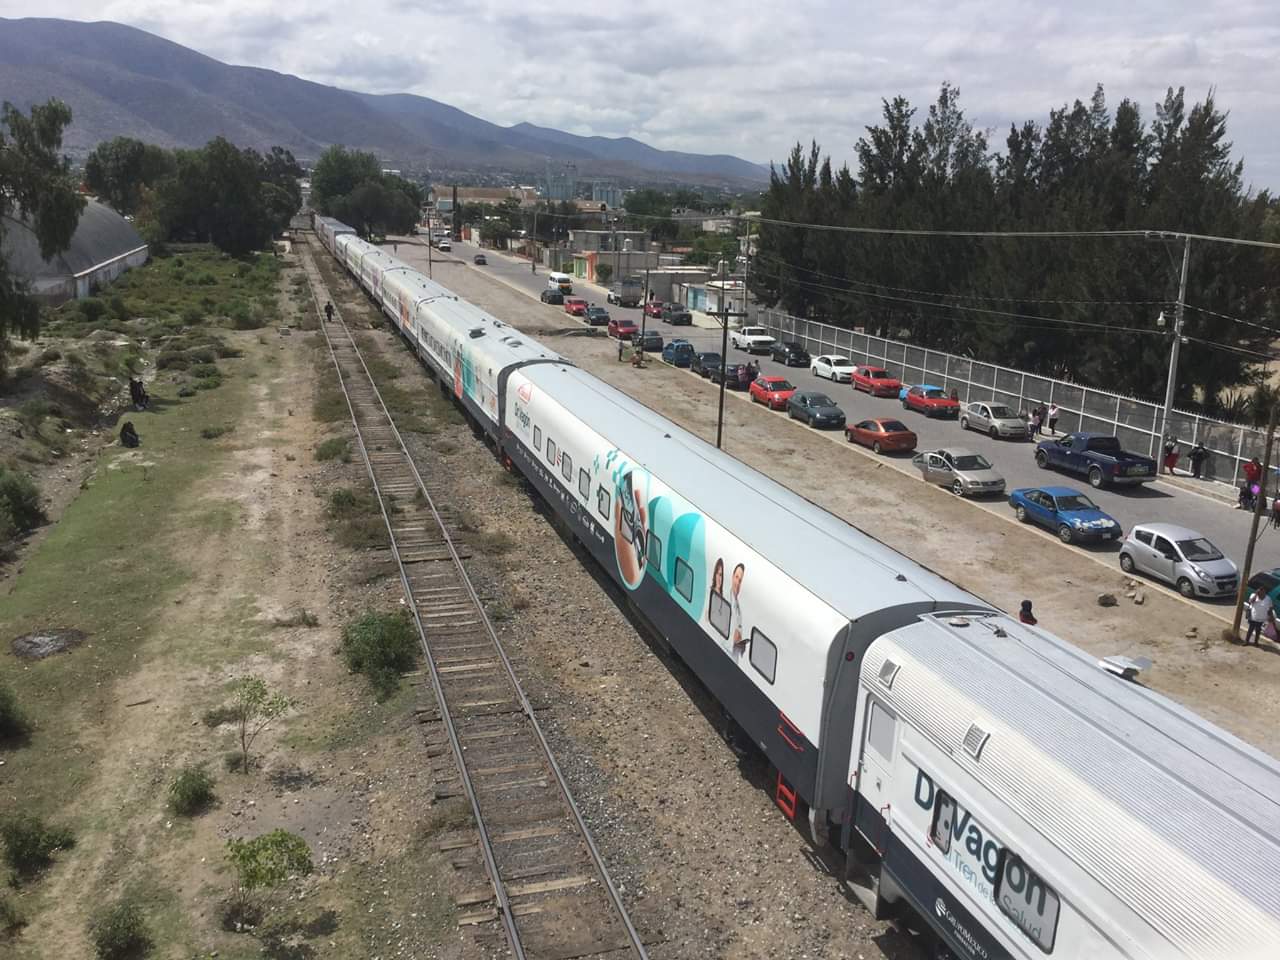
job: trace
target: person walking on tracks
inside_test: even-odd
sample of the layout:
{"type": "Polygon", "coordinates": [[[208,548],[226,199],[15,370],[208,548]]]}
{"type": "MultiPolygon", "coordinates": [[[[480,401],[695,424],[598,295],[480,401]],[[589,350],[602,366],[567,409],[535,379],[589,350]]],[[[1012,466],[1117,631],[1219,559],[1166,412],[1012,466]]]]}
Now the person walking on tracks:
{"type": "Polygon", "coordinates": [[[334,308],[331,302],[326,301],[324,308],[325,317],[327,322],[332,323],[334,314],[334,308]]]}

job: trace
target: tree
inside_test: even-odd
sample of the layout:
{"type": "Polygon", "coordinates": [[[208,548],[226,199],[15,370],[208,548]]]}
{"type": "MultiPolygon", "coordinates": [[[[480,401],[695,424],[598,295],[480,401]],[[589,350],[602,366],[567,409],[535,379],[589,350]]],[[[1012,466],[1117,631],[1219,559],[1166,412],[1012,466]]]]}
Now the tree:
{"type": "Polygon", "coordinates": [[[236,728],[241,751],[241,771],[248,774],[250,767],[250,750],[255,739],[269,724],[282,715],[293,705],[292,701],[280,693],[270,691],[262,678],[257,676],[247,676],[236,680],[233,689],[233,697],[230,709],[236,728]]]}
{"type": "Polygon", "coordinates": [[[285,231],[293,217],[301,207],[302,197],[299,181],[305,172],[290,151],[279,146],[273,146],[270,152],[263,156],[261,163],[262,197],[266,217],[274,232],[285,231]]]}
{"type": "Polygon", "coordinates": [[[89,154],[85,164],[85,183],[101,199],[121,214],[128,215],[135,214],[140,206],[144,188],[152,187],[173,173],[173,155],[160,147],[127,137],[118,137],[100,144],[89,154]]]}
{"type": "Polygon", "coordinates": [[[227,857],[236,872],[237,882],[233,897],[233,908],[240,918],[246,918],[260,911],[263,895],[277,888],[292,876],[307,876],[314,870],[309,848],[304,839],[280,829],[271,832],[249,840],[230,839],[227,844],[227,857]]]}
{"type": "MultiPolygon", "coordinates": [[[[6,229],[4,219],[16,212],[37,237],[41,256],[47,259],[68,248],[86,201],[77,193],[68,158],[60,155],[63,131],[71,121],[71,109],[58,100],[51,100],[43,105],[33,106],[26,116],[6,101],[0,109],[0,227],[0,243],[6,229]]],[[[39,306],[27,296],[25,281],[11,273],[7,262],[0,255],[0,376],[6,371],[9,339],[15,335],[32,340],[39,331],[39,306]]]]}
{"type": "Polygon", "coordinates": [[[613,268],[612,264],[605,262],[597,262],[595,269],[595,273],[596,281],[603,285],[608,285],[612,279],[613,273],[613,268]]]}
{"type": "Polygon", "coordinates": [[[316,163],[311,176],[312,204],[323,215],[334,215],[333,205],[339,200],[349,195],[363,182],[381,179],[381,167],[375,155],[357,150],[348,151],[343,145],[334,145],[325,150],[316,163]]]}

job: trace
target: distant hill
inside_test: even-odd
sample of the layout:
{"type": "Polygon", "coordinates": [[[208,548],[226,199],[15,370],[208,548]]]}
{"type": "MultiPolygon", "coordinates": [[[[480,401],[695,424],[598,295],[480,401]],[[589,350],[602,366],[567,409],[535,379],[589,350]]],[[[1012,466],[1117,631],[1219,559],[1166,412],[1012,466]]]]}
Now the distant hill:
{"type": "Polygon", "coordinates": [[[390,161],[415,161],[435,167],[493,169],[541,174],[547,163],[575,162],[581,174],[618,175],[701,182],[749,183],[767,179],[768,169],[731,156],[710,156],[659,150],[630,138],[583,137],[524,123],[504,128],[432,99],[406,94],[376,96],[351,92],[264,69],[229,65],[144,31],[111,22],[0,18],[0,96],[24,108],[56,96],[72,106],[74,121],[64,141],[67,151],[81,156],[103,140],[123,134],[170,147],[197,146],[220,134],[239,145],[261,149],[280,144],[304,159],[314,158],[333,142],[369,150],[390,161]]]}

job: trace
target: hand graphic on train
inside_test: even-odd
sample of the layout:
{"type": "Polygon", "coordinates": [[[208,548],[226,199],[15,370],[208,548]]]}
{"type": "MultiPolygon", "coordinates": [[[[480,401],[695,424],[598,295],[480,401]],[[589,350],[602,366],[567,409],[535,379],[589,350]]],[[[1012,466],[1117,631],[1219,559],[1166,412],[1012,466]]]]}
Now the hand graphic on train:
{"type": "Polygon", "coordinates": [[[619,485],[617,507],[614,513],[614,536],[615,550],[620,572],[625,583],[633,587],[638,585],[643,575],[646,553],[647,510],[641,498],[634,493],[631,472],[622,477],[619,485]]]}

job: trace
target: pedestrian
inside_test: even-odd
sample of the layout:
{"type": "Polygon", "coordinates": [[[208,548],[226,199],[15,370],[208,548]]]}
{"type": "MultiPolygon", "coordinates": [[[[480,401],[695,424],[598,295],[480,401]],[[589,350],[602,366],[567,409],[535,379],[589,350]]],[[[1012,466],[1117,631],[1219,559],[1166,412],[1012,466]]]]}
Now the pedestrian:
{"type": "Polygon", "coordinates": [[[122,426],[119,437],[121,445],[130,448],[137,448],[140,444],[140,439],[132,422],[127,420],[122,426]]]}
{"type": "Polygon", "coordinates": [[[1272,512],[1271,525],[1273,529],[1280,529],[1280,497],[1276,497],[1273,501],[1272,508],[1272,512]]]}
{"type": "Polygon", "coordinates": [[[620,336],[618,339],[618,360],[620,363],[623,359],[624,349],[624,342],[620,336]]]}
{"type": "Polygon", "coordinates": [[[1252,485],[1258,483],[1261,478],[1262,466],[1256,455],[1248,462],[1242,468],[1247,482],[1252,485]]]}
{"type": "Polygon", "coordinates": [[[1178,441],[1171,435],[1167,435],[1164,439],[1163,452],[1164,450],[1163,467],[1164,471],[1172,476],[1175,467],[1179,458],[1178,449],[1178,441]]]}
{"type": "Polygon", "coordinates": [[[398,252],[398,243],[394,242],[393,243],[393,254],[398,252]]]}
{"type": "Polygon", "coordinates": [[[1249,621],[1244,644],[1248,645],[1252,642],[1255,646],[1260,637],[1264,624],[1272,614],[1274,605],[1272,600],[1259,586],[1249,598],[1246,605],[1247,616],[1249,621]]]}
{"type": "Polygon", "coordinates": [[[1191,464],[1193,478],[1197,479],[1201,479],[1204,465],[1209,456],[1209,452],[1202,441],[1198,441],[1189,454],[1189,460],[1191,464]]]}
{"type": "Polygon", "coordinates": [[[333,320],[334,312],[334,308],[331,302],[326,301],[324,308],[326,319],[326,321],[331,323],[333,320]]]}
{"type": "Polygon", "coordinates": [[[1056,403],[1051,403],[1047,412],[1049,433],[1056,436],[1057,428],[1057,424],[1059,417],[1059,409],[1056,403]]]}
{"type": "Polygon", "coordinates": [[[1030,433],[1034,436],[1039,436],[1041,432],[1041,427],[1042,421],[1040,408],[1037,406],[1032,409],[1030,416],[1030,433]]]}
{"type": "Polygon", "coordinates": [[[1021,602],[1019,617],[1019,621],[1024,624],[1031,625],[1036,625],[1038,621],[1034,615],[1032,601],[1028,599],[1021,602]]]}
{"type": "Polygon", "coordinates": [[[950,393],[950,400],[958,402],[959,398],[958,391],[957,389],[953,387],[950,393]]]}
{"type": "Polygon", "coordinates": [[[1248,511],[1254,511],[1256,496],[1258,489],[1257,485],[1253,484],[1246,480],[1239,489],[1239,495],[1237,509],[1242,509],[1248,511]]]}

